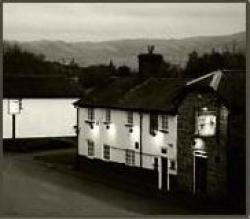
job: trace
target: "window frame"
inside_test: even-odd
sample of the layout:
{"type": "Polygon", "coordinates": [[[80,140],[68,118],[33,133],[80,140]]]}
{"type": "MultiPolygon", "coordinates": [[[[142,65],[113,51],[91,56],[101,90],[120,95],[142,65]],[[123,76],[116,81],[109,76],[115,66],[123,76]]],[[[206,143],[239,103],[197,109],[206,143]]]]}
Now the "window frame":
{"type": "Polygon", "coordinates": [[[107,123],[111,123],[111,110],[110,109],[106,109],[105,114],[105,122],[107,123]]]}
{"type": "Polygon", "coordinates": [[[106,144],[103,144],[103,159],[108,161],[111,160],[111,146],[106,144]],[[107,149],[107,147],[109,152],[108,153],[108,159],[106,156],[107,154],[104,152],[108,152],[104,149],[107,149]]]}
{"type": "Polygon", "coordinates": [[[150,134],[154,136],[156,135],[155,131],[158,131],[159,127],[159,117],[157,113],[150,113],[149,118],[149,130],[150,134]]]}
{"type": "Polygon", "coordinates": [[[88,120],[90,121],[94,121],[95,119],[95,113],[94,108],[88,108],[88,120]]]}
{"type": "Polygon", "coordinates": [[[135,166],[135,151],[130,149],[126,149],[125,152],[125,164],[131,166],[135,166]]]}
{"type": "Polygon", "coordinates": [[[87,147],[88,145],[87,149],[87,153],[88,157],[94,157],[95,155],[95,146],[94,141],[91,140],[87,140],[87,147]],[[91,147],[93,148],[90,148],[91,147]]]}
{"type": "Polygon", "coordinates": [[[161,129],[164,131],[169,131],[169,116],[165,114],[166,115],[161,115],[161,121],[162,119],[161,124],[161,129]]]}
{"type": "Polygon", "coordinates": [[[134,120],[133,116],[134,118],[133,111],[127,111],[127,124],[132,125],[133,125],[134,120]]]}
{"type": "Polygon", "coordinates": [[[177,169],[177,161],[175,160],[169,160],[169,169],[172,171],[176,171],[177,169]]]}

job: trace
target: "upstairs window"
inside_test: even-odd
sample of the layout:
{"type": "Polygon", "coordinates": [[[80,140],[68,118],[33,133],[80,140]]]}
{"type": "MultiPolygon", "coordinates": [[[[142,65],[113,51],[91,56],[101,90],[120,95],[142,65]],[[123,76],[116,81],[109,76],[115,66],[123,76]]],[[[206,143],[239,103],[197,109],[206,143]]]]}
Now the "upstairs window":
{"type": "Polygon", "coordinates": [[[133,124],[133,112],[132,111],[128,111],[127,114],[127,123],[131,125],[133,124]]]}
{"type": "Polygon", "coordinates": [[[104,145],[103,148],[103,158],[106,160],[110,160],[110,146],[108,145],[104,145]]]}
{"type": "Polygon", "coordinates": [[[125,163],[128,165],[135,165],[135,152],[132,150],[127,149],[125,153],[125,163]]]}
{"type": "Polygon", "coordinates": [[[155,131],[159,130],[158,129],[158,114],[152,113],[150,113],[150,129],[149,127],[150,133],[151,135],[155,135],[155,131]]]}
{"type": "Polygon", "coordinates": [[[88,108],[88,120],[90,121],[94,121],[94,117],[95,117],[94,113],[94,109],[92,108],[88,108]]]}
{"type": "Polygon", "coordinates": [[[162,127],[161,126],[162,130],[167,131],[168,131],[169,128],[168,117],[167,115],[163,115],[161,116],[162,118],[162,123],[161,125],[162,127]]]}
{"type": "Polygon", "coordinates": [[[109,123],[111,122],[111,110],[110,109],[106,109],[106,122],[109,123]]]}
{"type": "Polygon", "coordinates": [[[94,142],[90,140],[87,141],[88,145],[88,156],[90,157],[94,156],[95,152],[94,149],[94,142]]]}

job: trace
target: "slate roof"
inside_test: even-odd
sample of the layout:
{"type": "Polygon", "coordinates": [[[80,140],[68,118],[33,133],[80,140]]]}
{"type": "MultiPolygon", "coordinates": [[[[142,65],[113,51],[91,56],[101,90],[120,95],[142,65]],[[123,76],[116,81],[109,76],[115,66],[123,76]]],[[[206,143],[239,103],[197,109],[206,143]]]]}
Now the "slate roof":
{"type": "Polygon", "coordinates": [[[216,95],[232,110],[240,112],[244,112],[245,106],[245,71],[228,71],[224,70],[211,73],[207,75],[194,80],[189,79],[167,78],[150,78],[142,82],[137,78],[117,78],[112,80],[88,93],[87,95],[74,104],[80,107],[88,107],[109,108],[130,110],[137,111],[150,111],[163,112],[171,114],[175,114],[182,99],[190,92],[197,89],[204,92],[212,92],[216,95]]]}
{"type": "Polygon", "coordinates": [[[115,108],[118,109],[123,109],[137,111],[160,111],[165,112],[172,113],[176,110],[175,99],[177,97],[178,91],[186,84],[186,80],[182,79],[172,78],[150,78],[142,82],[140,78],[135,77],[133,78],[118,78],[114,79],[110,82],[100,87],[89,93],[86,97],[81,99],[74,104],[81,107],[115,108]]]}

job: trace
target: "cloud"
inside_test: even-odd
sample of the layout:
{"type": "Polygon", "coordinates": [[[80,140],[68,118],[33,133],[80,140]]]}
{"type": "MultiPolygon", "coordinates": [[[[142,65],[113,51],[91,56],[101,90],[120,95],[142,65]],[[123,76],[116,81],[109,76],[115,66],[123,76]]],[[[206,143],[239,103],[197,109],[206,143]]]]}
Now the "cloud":
{"type": "Polygon", "coordinates": [[[37,40],[44,39],[74,41],[85,40],[92,41],[125,38],[168,38],[170,37],[179,38],[198,35],[216,35],[229,34],[245,30],[245,4],[241,3],[4,3],[3,12],[3,33],[5,39],[26,40],[37,40]]]}

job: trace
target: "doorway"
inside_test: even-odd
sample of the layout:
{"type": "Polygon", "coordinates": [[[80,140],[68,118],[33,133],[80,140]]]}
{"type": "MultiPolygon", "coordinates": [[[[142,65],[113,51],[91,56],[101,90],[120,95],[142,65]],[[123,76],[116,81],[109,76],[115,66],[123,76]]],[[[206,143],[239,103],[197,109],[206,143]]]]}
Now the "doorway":
{"type": "Polygon", "coordinates": [[[167,191],[168,187],[167,184],[168,186],[168,158],[164,157],[161,158],[162,164],[162,175],[161,173],[162,177],[161,176],[162,180],[162,187],[161,187],[163,191],[167,191]]]}
{"type": "Polygon", "coordinates": [[[195,194],[200,195],[205,194],[207,189],[207,157],[202,155],[195,155],[194,158],[194,190],[195,194]]]}

